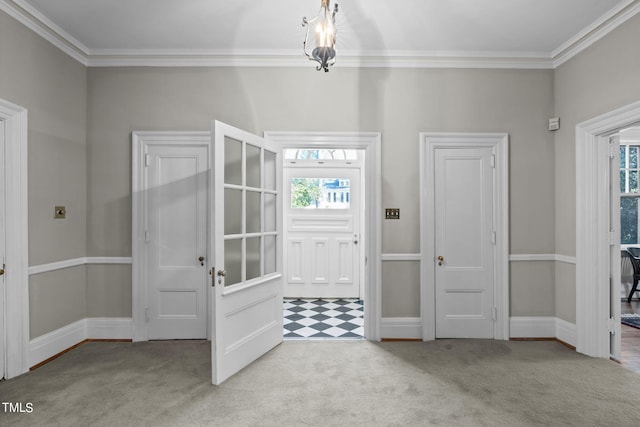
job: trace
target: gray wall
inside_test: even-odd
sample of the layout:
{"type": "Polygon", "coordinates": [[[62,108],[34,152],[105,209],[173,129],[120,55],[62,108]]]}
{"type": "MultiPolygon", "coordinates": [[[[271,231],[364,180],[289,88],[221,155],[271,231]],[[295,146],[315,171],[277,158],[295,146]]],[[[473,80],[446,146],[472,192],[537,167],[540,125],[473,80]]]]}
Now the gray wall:
{"type": "MultiPolygon", "coordinates": [[[[28,109],[28,156],[29,250],[30,266],[86,256],[86,110],[86,68],[5,14],[0,11],[0,98],[12,102],[28,109]],[[53,220],[54,205],[67,205],[67,219],[53,220]]],[[[31,338],[86,317],[86,268],[82,266],[62,272],[44,273],[30,277],[31,338]]]]}
{"type": "MultiPolygon", "coordinates": [[[[131,131],[156,130],[207,130],[213,118],[259,134],[265,131],[382,131],[382,207],[400,207],[402,219],[383,222],[383,253],[419,253],[418,135],[420,131],[506,132],[510,133],[511,201],[511,253],[554,253],[554,187],[553,134],[546,129],[547,119],[553,114],[553,72],[548,70],[372,69],[336,68],[329,73],[318,73],[312,68],[90,68],[88,72],[88,252],[90,256],[130,256],[131,131]]],[[[546,316],[555,314],[554,266],[544,262],[520,263],[512,275],[512,316],[546,316]]],[[[383,266],[382,312],[385,317],[419,317],[419,269],[416,262],[385,262],[383,266]]],[[[106,295],[114,284],[109,275],[89,269],[89,282],[98,295],[106,295]]],[[[113,315],[131,304],[125,291],[122,300],[110,302],[113,315]]],[[[127,267],[109,266],[109,270],[126,276],[127,267]]]]}
{"type": "MultiPolygon", "coordinates": [[[[546,130],[547,119],[554,114],[554,71],[548,70],[378,69],[335,68],[329,73],[319,73],[310,68],[85,68],[0,12],[0,97],[29,108],[29,197],[30,265],[88,256],[131,256],[131,132],[142,130],[207,130],[211,119],[218,119],[259,134],[267,130],[336,131],[382,131],[382,206],[402,209],[401,221],[383,221],[383,253],[419,253],[418,132],[508,132],[510,136],[510,189],[511,254],[555,253],[556,237],[555,136],[546,130]],[[53,205],[66,204],[69,212],[67,220],[53,221],[53,205]]],[[[118,265],[93,265],[31,276],[30,291],[32,338],[84,317],[131,316],[131,267],[118,265]]],[[[553,262],[518,262],[511,265],[511,316],[545,316],[557,313],[554,280],[560,276],[553,262]]],[[[417,262],[385,262],[383,266],[383,316],[388,317],[419,316],[419,267],[417,262]]]]}
{"type": "MultiPolygon", "coordinates": [[[[556,212],[556,252],[563,255],[575,256],[576,185],[575,180],[575,126],[584,121],[640,100],[640,59],[637,42],[640,38],[640,15],[637,15],[600,41],[558,68],[555,73],[555,114],[560,117],[562,126],[555,136],[556,212]]],[[[557,265],[556,280],[557,317],[574,323],[576,298],[575,266],[563,263],[557,265]]]]}

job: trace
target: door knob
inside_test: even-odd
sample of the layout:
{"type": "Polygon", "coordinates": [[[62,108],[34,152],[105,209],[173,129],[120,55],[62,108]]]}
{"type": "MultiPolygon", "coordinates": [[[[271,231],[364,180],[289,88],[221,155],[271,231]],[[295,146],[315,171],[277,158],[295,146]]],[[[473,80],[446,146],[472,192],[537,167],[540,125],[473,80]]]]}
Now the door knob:
{"type": "Polygon", "coordinates": [[[441,266],[444,260],[444,257],[443,256],[439,256],[437,257],[438,263],[438,265],[441,266]]]}
{"type": "Polygon", "coordinates": [[[204,259],[206,259],[202,256],[201,255],[198,259],[200,262],[202,267],[203,265],[204,267],[204,259]]]}
{"type": "Polygon", "coordinates": [[[5,274],[5,270],[3,269],[4,268],[0,269],[0,276],[4,275],[5,274]]]}
{"type": "Polygon", "coordinates": [[[226,275],[226,270],[219,270],[217,273],[218,276],[221,277],[225,277],[226,275]]]}

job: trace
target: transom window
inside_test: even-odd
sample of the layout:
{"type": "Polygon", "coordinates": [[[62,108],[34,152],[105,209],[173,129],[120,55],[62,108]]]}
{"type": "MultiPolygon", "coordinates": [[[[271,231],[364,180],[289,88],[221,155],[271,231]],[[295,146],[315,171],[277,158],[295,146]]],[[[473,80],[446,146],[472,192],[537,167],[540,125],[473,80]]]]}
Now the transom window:
{"type": "Polygon", "coordinates": [[[294,149],[284,149],[284,159],[287,160],[358,160],[357,150],[351,149],[313,149],[298,148],[294,149]]]}

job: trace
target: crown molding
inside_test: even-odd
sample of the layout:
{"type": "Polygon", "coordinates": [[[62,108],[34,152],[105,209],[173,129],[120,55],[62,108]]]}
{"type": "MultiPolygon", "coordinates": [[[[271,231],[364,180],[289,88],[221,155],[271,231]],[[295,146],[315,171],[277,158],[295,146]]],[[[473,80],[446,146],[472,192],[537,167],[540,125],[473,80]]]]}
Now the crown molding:
{"type": "MultiPolygon", "coordinates": [[[[299,50],[188,50],[90,49],[62,29],[23,0],[0,0],[0,10],[5,12],[79,62],[88,67],[109,67],[132,66],[165,67],[315,67],[314,62],[305,59],[299,50]]],[[[626,0],[603,15],[597,20],[551,52],[425,52],[407,51],[373,52],[339,51],[337,67],[354,68],[484,68],[517,69],[555,69],[602,38],[640,12],[640,0],[626,0]]]]}
{"type": "MultiPolygon", "coordinates": [[[[298,50],[256,51],[231,50],[227,51],[120,50],[92,51],[85,65],[92,67],[146,66],[159,67],[278,67],[315,68],[315,62],[306,60],[298,50]]],[[[553,69],[552,57],[543,53],[536,54],[512,52],[390,52],[381,53],[371,52],[339,51],[336,67],[347,68],[505,68],[530,69],[553,69]]]]}
{"type": "Polygon", "coordinates": [[[51,21],[22,0],[0,0],[0,10],[6,13],[28,28],[77,61],[86,66],[88,65],[89,49],[70,35],[65,32],[51,21]]]}
{"type": "Polygon", "coordinates": [[[553,62],[554,69],[556,68],[597,42],[598,41],[640,12],[640,0],[626,0],[610,10],[593,23],[571,38],[552,52],[553,62]]]}

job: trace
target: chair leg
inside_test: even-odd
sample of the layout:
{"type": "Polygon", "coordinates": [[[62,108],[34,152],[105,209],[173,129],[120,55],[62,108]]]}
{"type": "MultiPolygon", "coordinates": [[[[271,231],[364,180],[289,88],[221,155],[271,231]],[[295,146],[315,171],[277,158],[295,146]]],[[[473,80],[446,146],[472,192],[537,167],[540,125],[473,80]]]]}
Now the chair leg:
{"type": "Polygon", "coordinates": [[[634,280],[632,288],[629,294],[627,299],[628,303],[630,303],[633,295],[636,291],[638,286],[639,279],[635,278],[634,279],[634,280]]]}

